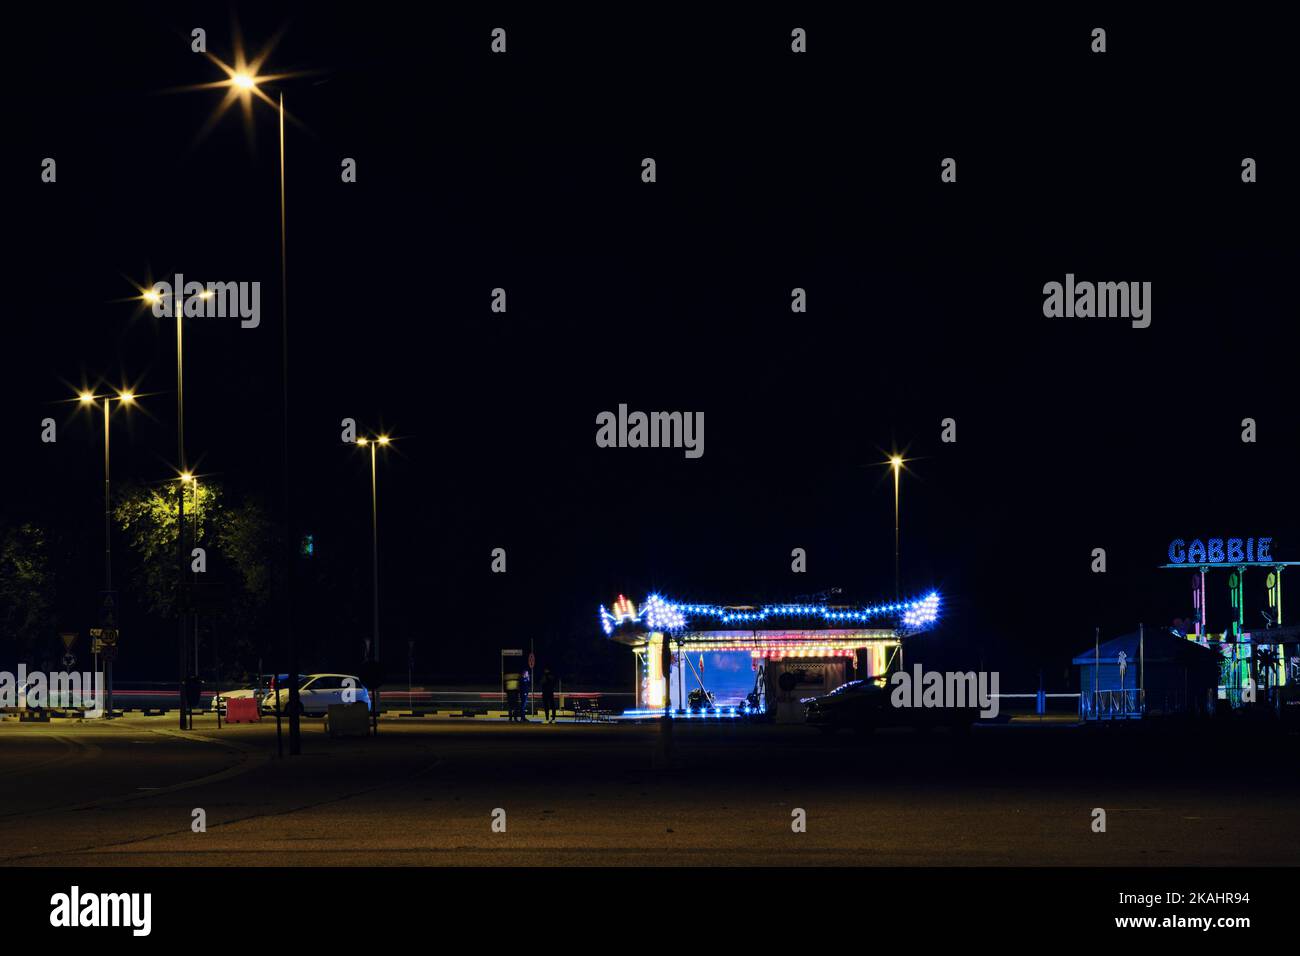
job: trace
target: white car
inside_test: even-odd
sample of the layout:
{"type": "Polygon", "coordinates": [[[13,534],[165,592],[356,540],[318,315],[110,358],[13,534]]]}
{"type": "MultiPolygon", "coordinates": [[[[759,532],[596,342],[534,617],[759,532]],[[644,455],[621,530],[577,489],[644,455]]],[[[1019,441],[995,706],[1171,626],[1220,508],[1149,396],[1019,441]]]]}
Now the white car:
{"type": "MultiPolygon", "coordinates": [[[[255,684],[248,687],[223,691],[219,694],[214,694],[211,701],[211,709],[215,712],[219,711],[223,716],[226,712],[226,702],[232,699],[251,698],[260,701],[269,693],[269,688],[274,687],[278,679],[282,685],[288,678],[287,674],[276,675],[270,674],[259,675],[255,684]]],[[[299,675],[300,686],[307,679],[305,675],[299,675]]]]}
{"type": "MultiPolygon", "coordinates": [[[[312,715],[324,715],[330,705],[360,702],[370,706],[370,698],[360,679],[354,675],[334,674],[312,674],[302,680],[299,687],[299,701],[302,713],[312,715]]],[[[266,695],[262,700],[261,706],[263,713],[274,713],[278,702],[283,712],[288,712],[289,688],[282,687],[277,691],[266,695]]]]}

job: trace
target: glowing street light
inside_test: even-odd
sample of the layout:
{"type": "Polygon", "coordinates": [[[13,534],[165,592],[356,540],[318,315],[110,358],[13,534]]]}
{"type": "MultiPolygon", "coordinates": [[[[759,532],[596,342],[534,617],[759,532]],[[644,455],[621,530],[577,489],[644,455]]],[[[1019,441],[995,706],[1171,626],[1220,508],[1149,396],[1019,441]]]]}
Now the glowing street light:
{"type": "MultiPolygon", "coordinates": [[[[105,548],[104,581],[104,592],[112,591],[111,554],[111,486],[110,423],[111,403],[115,401],[124,406],[131,406],[134,402],[134,394],[132,390],[125,388],[117,390],[116,394],[97,395],[92,391],[84,389],[78,393],[77,400],[82,407],[89,407],[102,400],[103,406],[104,454],[104,544],[105,548]]],[[[105,714],[110,718],[112,714],[112,663],[110,659],[106,666],[105,697],[105,714]]]]}
{"type": "MultiPolygon", "coordinates": [[[[289,455],[289,364],[288,360],[285,172],[284,126],[286,118],[283,92],[274,101],[263,88],[267,84],[309,74],[303,71],[274,74],[261,72],[263,65],[277,44],[283,32],[277,33],[255,57],[246,59],[241,35],[236,25],[233,63],[227,63],[209,52],[206,56],[226,75],[223,79],[183,88],[190,90],[225,89],[225,95],[199,134],[201,139],[238,100],[241,106],[246,131],[251,140],[253,129],[253,99],[257,98],[278,111],[280,250],[282,307],[282,477],[284,501],[284,558],[288,571],[292,569],[292,497],[289,455]]],[[[300,709],[298,705],[298,665],[296,636],[292,616],[292,572],[287,577],[285,602],[285,632],[288,651],[289,695],[289,731],[291,756],[300,753],[300,709]]],[[[277,743],[280,737],[277,710],[277,743]]]]}
{"type": "Polygon", "coordinates": [[[899,502],[900,494],[900,476],[904,460],[900,455],[895,454],[890,457],[889,463],[893,473],[894,485],[894,513],[895,535],[895,601],[899,602],[901,593],[900,584],[900,516],[899,502]]]}
{"type": "MultiPolygon", "coordinates": [[[[183,350],[183,315],[182,290],[178,289],[171,295],[175,302],[176,345],[177,419],[178,460],[183,473],[186,468],[184,433],[183,350]]],[[[179,719],[180,729],[187,729],[185,700],[186,696],[185,682],[187,677],[185,610],[178,607],[179,649],[179,677],[178,692],[180,696],[179,719]]],[[[186,562],[184,538],[184,497],[178,485],[178,575],[182,587],[186,562]]],[[[155,307],[166,297],[155,288],[140,289],[140,300],[155,307]]],[[[203,292],[200,297],[208,297],[203,292]]]]}
{"type": "Polygon", "coordinates": [[[382,434],[371,438],[362,436],[357,438],[355,443],[360,447],[368,447],[370,451],[370,460],[372,503],[372,581],[373,601],[372,612],[373,618],[372,659],[376,662],[380,661],[379,646],[379,581],[377,519],[377,485],[376,448],[389,445],[391,440],[388,435],[382,434]]]}
{"type": "Polygon", "coordinates": [[[115,401],[124,406],[130,406],[135,402],[134,392],[128,388],[116,390],[116,394],[97,395],[92,390],[83,389],[78,393],[77,400],[84,408],[103,401],[104,453],[105,581],[104,587],[106,591],[112,590],[111,565],[111,481],[110,458],[110,419],[111,403],[115,401]]]}

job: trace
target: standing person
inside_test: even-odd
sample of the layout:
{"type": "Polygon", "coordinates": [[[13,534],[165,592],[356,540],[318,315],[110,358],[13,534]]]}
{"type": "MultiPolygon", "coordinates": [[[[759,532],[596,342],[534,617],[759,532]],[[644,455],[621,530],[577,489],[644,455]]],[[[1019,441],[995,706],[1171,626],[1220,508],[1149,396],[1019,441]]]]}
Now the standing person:
{"type": "Polygon", "coordinates": [[[545,722],[550,723],[556,722],[555,692],[557,680],[548,666],[544,670],[541,682],[545,722]]]}
{"type": "Polygon", "coordinates": [[[528,722],[527,713],[531,687],[530,673],[526,670],[520,676],[520,686],[519,719],[522,722],[528,722]]]}
{"type": "Polygon", "coordinates": [[[504,681],[507,697],[507,710],[509,722],[516,722],[519,718],[520,675],[516,673],[509,673],[505,675],[504,681]]]}

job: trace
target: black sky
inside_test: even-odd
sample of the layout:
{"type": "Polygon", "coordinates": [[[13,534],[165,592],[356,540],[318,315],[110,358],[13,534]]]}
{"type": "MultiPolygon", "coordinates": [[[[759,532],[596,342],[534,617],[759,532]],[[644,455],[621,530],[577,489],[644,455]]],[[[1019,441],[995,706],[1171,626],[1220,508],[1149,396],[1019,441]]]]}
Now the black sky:
{"type": "MultiPolygon", "coordinates": [[[[306,638],[308,667],[330,667],[368,631],[369,510],[366,459],[338,441],[342,417],[386,428],[400,439],[380,472],[385,642],[411,641],[429,678],[494,673],[494,649],[533,640],[580,672],[597,656],[597,604],[654,590],[698,601],[782,600],[835,585],[864,603],[892,593],[892,498],[882,456],[896,445],[914,459],[903,485],[904,591],[942,590],[948,616],[938,639],[975,647],[1007,670],[1056,674],[1091,635],[1190,615],[1190,583],[1157,568],[1172,537],[1274,535],[1279,558],[1300,558],[1300,526],[1289,493],[1300,460],[1293,390],[1297,208],[1283,29],[1255,13],[1248,23],[1145,23],[1097,12],[1026,19],[987,13],[905,20],[799,8],[725,15],[647,10],[626,24],[597,14],[450,13],[397,6],[237,7],[250,50],[287,24],[269,68],[323,70],[282,87],[302,126],[287,131],[292,456],[300,524],[349,570],[350,587],[310,598],[325,615],[306,638]],[[1153,325],[1044,319],[1041,287],[1070,271],[1081,279],[1153,282],[1153,325]],[[623,401],[634,409],[704,411],[706,452],[597,449],[594,418],[623,401]],[[808,28],[810,53],[789,53],[790,27],[808,28]],[[1092,26],[1108,27],[1109,53],[1087,52],[1092,26]],[[508,29],[508,55],[488,52],[493,26],[508,29]],[[958,184],[938,182],[942,157],[958,158],[958,184]],[[1241,157],[1258,159],[1260,183],[1240,183],[1241,157]],[[809,314],[789,313],[793,286],[808,289],[809,314]],[[808,574],[789,573],[792,547],[808,550],[808,574]],[[340,183],[341,158],[357,158],[359,183],[340,183]],[[507,548],[508,573],[490,574],[492,548],[507,548]],[[488,311],[495,286],[508,290],[508,314],[488,311]],[[657,159],[658,183],[640,182],[642,157],[657,159]],[[1107,549],[1108,573],[1090,573],[1092,548],[1107,549]],[[944,417],[957,419],[957,444],[938,441],[944,417]],[[1259,442],[1241,443],[1242,418],[1258,420],[1259,442]]],[[[223,59],[231,53],[229,7],[134,4],[125,9],[32,10],[6,65],[9,304],[3,351],[4,515],[59,527],[88,565],[84,600],[69,580],[59,606],[74,629],[98,583],[99,430],[74,415],[55,446],[39,444],[39,422],[83,375],[137,382],[150,415],[115,431],[114,475],[159,482],[175,459],[173,331],[117,300],[148,275],[262,281],[264,322],[254,331],[218,319],[187,326],[187,445],[201,468],[239,494],[278,495],[281,390],[275,124],[270,110],[258,109],[252,146],[234,112],[197,145],[192,142],[221,94],[162,92],[219,77],[187,40],[196,25],[223,59]],[[42,157],[58,159],[58,184],[39,182],[42,157]]],[[[123,627],[138,649],[122,665],[141,677],[170,675],[170,624],[138,618],[123,627]]]]}

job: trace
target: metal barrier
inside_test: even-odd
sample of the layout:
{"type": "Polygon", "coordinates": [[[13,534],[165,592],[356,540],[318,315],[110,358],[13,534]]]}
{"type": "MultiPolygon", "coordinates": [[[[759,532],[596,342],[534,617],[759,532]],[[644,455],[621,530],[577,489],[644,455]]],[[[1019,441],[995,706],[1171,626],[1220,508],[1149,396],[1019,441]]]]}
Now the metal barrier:
{"type": "MultiPolygon", "coordinates": [[[[1035,693],[995,694],[991,695],[1001,702],[1022,700],[1033,703],[1033,712],[1040,717],[1054,713],[1077,712],[1079,693],[1049,693],[1040,691],[1035,693]],[[1076,702],[1066,706],[1059,706],[1054,709],[1049,702],[1055,700],[1076,702]]],[[[1013,712],[1014,708],[1003,707],[1008,712],[1013,712]]]]}
{"type": "Polygon", "coordinates": [[[1143,715],[1145,702],[1141,691],[1135,688],[1122,690],[1100,690],[1081,695],[1080,702],[1080,716],[1085,720],[1137,719],[1143,715]]]}

